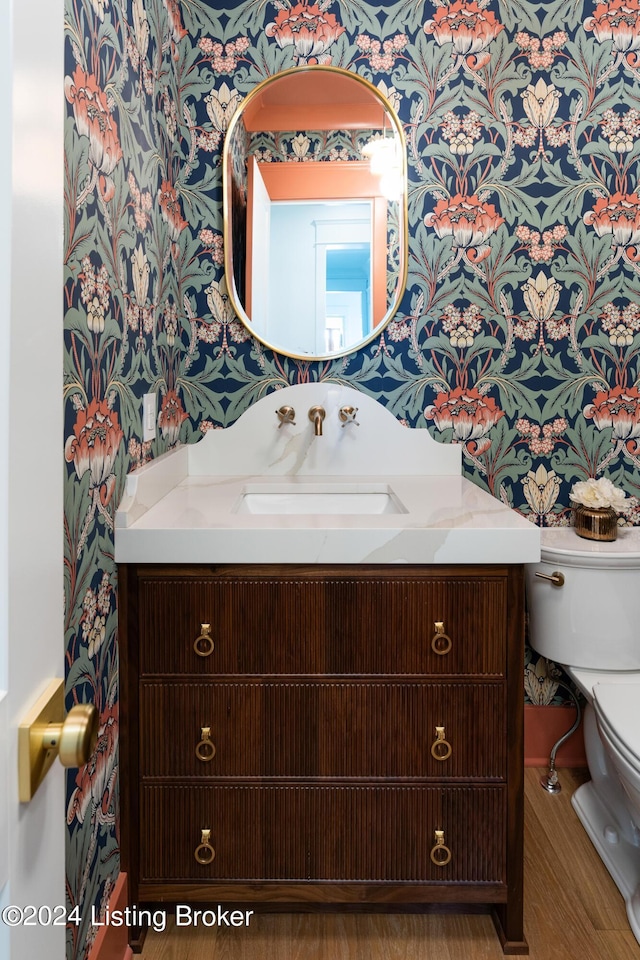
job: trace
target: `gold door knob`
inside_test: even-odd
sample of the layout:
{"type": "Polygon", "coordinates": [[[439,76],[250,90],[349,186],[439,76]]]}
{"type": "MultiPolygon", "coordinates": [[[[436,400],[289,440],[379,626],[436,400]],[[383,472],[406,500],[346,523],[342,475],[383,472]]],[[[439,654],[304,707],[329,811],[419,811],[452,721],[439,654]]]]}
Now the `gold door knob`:
{"type": "Polygon", "coordinates": [[[64,704],[64,682],[57,679],[52,681],[20,725],[18,735],[19,796],[20,802],[27,802],[32,798],[57,756],[65,767],[79,767],[86,763],[95,749],[99,723],[98,712],[92,704],[79,704],[73,707],[65,717],[64,704]]]}
{"type": "Polygon", "coordinates": [[[431,753],[434,758],[439,761],[443,761],[447,759],[451,756],[452,750],[451,744],[445,739],[445,729],[441,726],[436,726],[436,739],[432,744],[431,749],[431,753]]]}
{"type": "Polygon", "coordinates": [[[216,748],[211,739],[211,732],[210,727],[201,727],[201,739],[197,744],[195,750],[196,755],[201,761],[208,762],[212,760],[216,753],[216,748]]]}
{"type": "Polygon", "coordinates": [[[444,844],[444,831],[440,830],[435,830],[435,844],[430,853],[431,860],[436,866],[441,867],[445,866],[450,862],[452,854],[450,849],[444,844]]]}
{"type": "Polygon", "coordinates": [[[78,704],[71,709],[62,723],[49,723],[42,737],[43,749],[57,751],[60,761],[64,767],[80,767],[86,763],[95,749],[98,732],[98,712],[93,704],[78,704]]]}
{"type": "Polygon", "coordinates": [[[201,623],[201,632],[194,642],[193,647],[194,650],[197,655],[204,658],[210,655],[214,649],[214,642],[211,636],[211,623],[201,623]]]}
{"type": "Polygon", "coordinates": [[[210,842],[211,830],[209,829],[202,829],[201,834],[201,841],[194,853],[195,858],[198,863],[202,865],[208,865],[215,859],[215,850],[210,842]]]}
{"type": "Polygon", "coordinates": [[[432,650],[439,655],[447,655],[451,649],[452,645],[451,638],[445,633],[443,621],[434,622],[435,633],[432,639],[431,644],[432,650]]]}

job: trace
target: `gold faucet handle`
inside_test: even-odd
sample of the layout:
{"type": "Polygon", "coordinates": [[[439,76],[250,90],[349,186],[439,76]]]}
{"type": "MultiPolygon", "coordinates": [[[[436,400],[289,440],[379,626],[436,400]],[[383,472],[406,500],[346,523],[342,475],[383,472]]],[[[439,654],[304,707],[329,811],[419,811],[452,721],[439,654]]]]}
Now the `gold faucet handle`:
{"type": "Polygon", "coordinates": [[[342,406],[339,411],[339,419],[341,420],[343,428],[352,422],[356,426],[360,425],[356,418],[358,411],[358,407],[348,406],[342,406]]]}
{"type": "Polygon", "coordinates": [[[279,423],[278,430],[285,424],[290,424],[295,425],[295,411],[293,407],[288,405],[284,405],[279,408],[276,413],[280,422],[279,423]]]}

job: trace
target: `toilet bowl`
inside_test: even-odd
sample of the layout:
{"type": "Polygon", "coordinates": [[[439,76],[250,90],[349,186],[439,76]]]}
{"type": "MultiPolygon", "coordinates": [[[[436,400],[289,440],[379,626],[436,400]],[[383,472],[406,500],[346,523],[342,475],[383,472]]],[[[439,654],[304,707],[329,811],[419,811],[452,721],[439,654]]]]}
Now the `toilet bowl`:
{"type": "Polygon", "coordinates": [[[535,651],[562,666],[587,700],[584,716],[585,749],[591,780],[579,787],[572,797],[572,804],[598,852],[625,899],[629,923],[636,939],[640,942],[640,528],[622,528],[615,542],[582,541],[572,528],[551,528],[542,530],[541,563],[527,565],[526,577],[530,644],[535,651]]]}

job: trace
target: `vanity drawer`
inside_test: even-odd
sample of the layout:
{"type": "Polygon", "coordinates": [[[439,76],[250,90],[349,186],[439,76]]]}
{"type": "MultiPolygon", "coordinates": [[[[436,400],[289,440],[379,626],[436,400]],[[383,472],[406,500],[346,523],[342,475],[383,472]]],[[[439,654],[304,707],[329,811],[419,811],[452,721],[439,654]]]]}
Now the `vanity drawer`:
{"type": "MultiPolygon", "coordinates": [[[[188,791],[178,786],[142,786],[140,802],[140,882],[163,881],[327,881],[382,881],[442,883],[505,882],[505,856],[506,788],[499,786],[451,787],[388,785],[362,786],[268,785],[235,785],[213,786],[191,785],[188,791]],[[434,864],[431,854],[437,843],[435,830],[443,831],[442,841],[452,855],[445,865],[434,864]],[[195,853],[204,838],[216,852],[210,863],[198,863],[195,853]]],[[[446,851],[439,849],[434,856],[446,860],[446,851]]],[[[203,858],[212,856],[206,847],[199,852],[203,858]]]]}
{"type": "Polygon", "coordinates": [[[239,681],[181,682],[144,681],[140,686],[140,770],[143,777],[390,778],[504,778],[506,765],[506,723],[502,682],[464,683],[409,681],[396,682],[335,680],[331,682],[244,679],[239,681]]]}
{"type": "Polygon", "coordinates": [[[298,674],[311,675],[390,674],[499,676],[504,672],[507,598],[506,578],[498,576],[462,576],[459,568],[443,568],[438,575],[390,567],[383,575],[366,575],[363,571],[311,573],[305,567],[259,575],[232,574],[227,567],[217,576],[165,577],[147,567],[139,579],[137,625],[140,638],[140,670],[142,674],[251,675],[298,674]]]}

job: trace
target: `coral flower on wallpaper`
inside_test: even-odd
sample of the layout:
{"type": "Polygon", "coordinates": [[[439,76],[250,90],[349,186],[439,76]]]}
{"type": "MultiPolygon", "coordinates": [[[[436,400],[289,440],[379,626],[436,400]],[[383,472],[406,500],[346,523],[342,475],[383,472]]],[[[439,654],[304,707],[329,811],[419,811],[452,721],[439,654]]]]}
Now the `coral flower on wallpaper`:
{"type": "Polygon", "coordinates": [[[172,34],[173,43],[177,45],[187,34],[187,30],[183,26],[180,8],[178,0],[163,0],[164,6],[167,12],[172,34]]]}
{"type": "Polygon", "coordinates": [[[67,823],[71,824],[75,817],[82,824],[89,810],[90,816],[96,815],[100,818],[106,818],[109,814],[117,778],[116,753],[118,738],[118,714],[117,707],[110,707],[101,716],[96,747],[89,762],[80,769],[76,777],[76,786],[69,800],[67,808],[67,823]]]}
{"type": "Polygon", "coordinates": [[[323,12],[318,5],[307,6],[302,2],[288,9],[281,9],[272,23],[267,24],[265,31],[267,37],[274,39],[280,48],[293,46],[295,60],[300,63],[309,62],[309,58],[316,58],[318,63],[329,63],[331,59],[325,52],[345,30],[338,22],[333,14],[323,12]]]}
{"type": "Polygon", "coordinates": [[[613,0],[613,2],[598,4],[593,14],[585,19],[583,24],[585,31],[592,31],[596,40],[600,43],[612,41],[614,50],[619,53],[627,53],[640,49],[640,5],[638,0],[613,0]]]}
{"type": "Polygon", "coordinates": [[[87,73],[78,65],[72,76],[65,77],[65,93],[67,101],[72,105],[76,125],[79,135],[89,138],[89,161],[97,172],[109,177],[122,157],[122,151],[119,140],[117,126],[108,104],[106,96],[99,86],[94,75],[87,73]]]}
{"type": "Polygon", "coordinates": [[[159,192],[158,197],[161,213],[164,220],[168,224],[170,238],[173,242],[177,241],[181,233],[187,225],[187,221],[183,218],[180,203],[174,186],[168,180],[163,180],[159,192]]]}
{"type": "Polygon", "coordinates": [[[158,424],[161,430],[163,438],[172,446],[178,441],[180,429],[184,420],[188,419],[188,415],[184,410],[181,400],[175,390],[168,390],[162,401],[161,408],[158,418],[158,424]]]}
{"type": "Polygon", "coordinates": [[[476,388],[465,389],[457,388],[447,393],[439,393],[436,397],[434,404],[427,407],[424,412],[425,419],[433,421],[438,430],[452,429],[455,440],[469,445],[469,452],[477,456],[489,448],[490,442],[486,435],[504,414],[492,398],[481,395],[476,388]],[[481,439],[483,443],[477,444],[474,442],[481,439]]]}
{"type": "Polygon", "coordinates": [[[73,462],[79,479],[89,470],[90,476],[90,486],[93,490],[111,482],[114,465],[119,447],[124,435],[118,421],[117,413],[110,409],[106,401],[92,400],[86,408],[78,410],[73,436],[68,437],[65,444],[65,458],[67,462],[73,462]]]}
{"type": "Polygon", "coordinates": [[[452,43],[454,53],[464,56],[484,51],[504,28],[490,11],[483,10],[476,2],[467,3],[457,0],[452,5],[439,7],[434,14],[434,18],[426,22],[423,29],[426,34],[432,34],[438,44],[452,43]]]}
{"type": "Polygon", "coordinates": [[[615,387],[614,389],[597,393],[592,403],[585,406],[583,412],[586,419],[593,419],[594,424],[599,431],[611,427],[613,440],[626,442],[628,449],[634,454],[638,452],[637,438],[640,437],[640,391],[634,387],[629,388],[615,387]]]}
{"type": "Polygon", "coordinates": [[[618,192],[607,198],[598,198],[592,210],[585,213],[583,219],[586,224],[593,227],[598,236],[612,235],[614,243],[619,246],[627,246],[631,244],[637,244],[640,240],[640,196],[636,193],[624,194],[618,192]]]}
{"type": "Polygon", "coordinates": [[[494,205],[480,201],[476,195],[469,197],[458,194],[448,200],[438,200],[433,211],[425,216],[424,221],[425,225],[433,228],[440,239],[452,235],[454,246],[464,249],[476,249],[476,254],[469,259],[480,260],[487,256],[491,249],[485,243],[505,220],[497,214],[494,205]]]}

